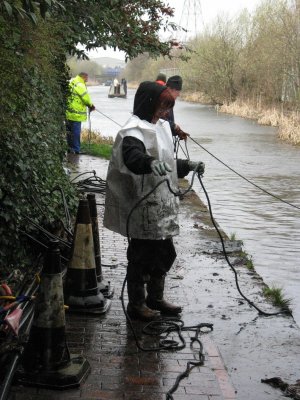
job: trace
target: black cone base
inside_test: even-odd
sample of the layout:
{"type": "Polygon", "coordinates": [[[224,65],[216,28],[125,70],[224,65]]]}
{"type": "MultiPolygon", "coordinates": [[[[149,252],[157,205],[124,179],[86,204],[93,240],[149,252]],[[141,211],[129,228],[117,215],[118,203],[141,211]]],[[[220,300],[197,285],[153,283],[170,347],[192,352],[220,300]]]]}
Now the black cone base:
{"type": "Polygon", "coordinates": [[[39,371],[31,371],[29,372],[22,369],[16,372],[15,380],[17,384],[21,384],[27,386],[47,388],[51,389],[64,390],[79,387],[80,385],[85,379],[91,370],[90,365],[84,357],[78,355],[70,354],[70,363],[65,367],[52,371],[43,370],[39,371]]]}
{"type": "Polygon", "coordinates": [[[109,309],[111,305],[111,301],[103,296],[101,292],[97,295],[84,297],[74,296],[68,296],[66,299],[66,303],[69,307],[68,311],[73,312],[85,313],[96,314],[102,314],[106,313],[109,309]]]}

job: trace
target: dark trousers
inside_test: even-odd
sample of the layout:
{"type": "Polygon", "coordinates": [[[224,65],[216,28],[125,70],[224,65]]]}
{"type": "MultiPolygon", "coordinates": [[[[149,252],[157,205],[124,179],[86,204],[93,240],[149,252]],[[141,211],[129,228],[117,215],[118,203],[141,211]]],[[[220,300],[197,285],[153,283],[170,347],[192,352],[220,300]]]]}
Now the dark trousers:
{"type": "Polygon", "coordinates": [[[66,121],[67,141],[70,150],[74,152],[79,152],[80,150],[81,140],[81,122],[68,120],[66,121]]]}
{"type": "Polygon", "coordinates": [[[127,275],[128,281],[143,282],[148,282],[151,277],[162,277],[169,271],[176,257],[176,253],[172,239],[158,240],[131,239],[130,243],[127,250],[128,265],[127,270],[127,275]]]}

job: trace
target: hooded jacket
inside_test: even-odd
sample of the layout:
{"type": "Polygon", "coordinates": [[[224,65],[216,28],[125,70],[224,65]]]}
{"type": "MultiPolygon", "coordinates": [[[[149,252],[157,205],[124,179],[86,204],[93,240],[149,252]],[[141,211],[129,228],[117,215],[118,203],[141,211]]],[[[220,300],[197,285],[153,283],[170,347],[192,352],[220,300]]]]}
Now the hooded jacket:
{"type": "Polygon", "coordinates": [[[87,117],[87,107],[92,107],[92,102],[89,94],[88,93],[86,85],[84,80],[79,74],[73,79],[71,80],[69,86],[70,94],[68,99],[66,115],[66,120],[81,122],[86,121],[87,117]]]}
{"type": "Polygon", "coordinates": [[[149,81],[145,81],[140,84],[137,90],[134,100],[134,105],[133,114],[137,116],[142,120],[145,120],[151,123],[154,113],[157,101],[160,95],[163,91],[167,89],[167,87],[154,82],[149,81]]]}
{"type": "Polygon", "coordinates": [[[166,88],[154,82],[142,82],[137,90],[134,101],[134,114],[119,132],[114,143],[112,155],[108,169],[104,221],[104,226],[125,236],[138,239],[148,239],[157,240],[169,238],[179,233],[177,217],[178,211],[178,197],[173,196],[165,182],[161,184],[150,194],[154,187],[165,177],[157,177],[152,173],[150,165],[153,159],[167,162],[172,167],[172,172],[167,176],[174,191],[177,191],[177,175],[176,164],[173,154],[173,145],[172,136],[168,122],[160,120],[155,124],[151,123],[159,96],[166,88]],[[134,168],[130,168],[130,159],[133,153],[141,167],[134,172],[134,168]],[[129,144],[125,145],[127,139],[129,139],[129,144]]]}

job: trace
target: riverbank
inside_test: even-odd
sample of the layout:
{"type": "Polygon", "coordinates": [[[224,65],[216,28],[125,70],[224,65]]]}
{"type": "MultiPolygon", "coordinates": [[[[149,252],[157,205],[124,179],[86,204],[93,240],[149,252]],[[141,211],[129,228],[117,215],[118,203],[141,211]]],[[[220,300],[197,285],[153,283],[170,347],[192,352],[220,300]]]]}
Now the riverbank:
{"type": "MultiPolygon", "coordinates": [[[[285,142],[295,145],[300,145],[300,117],[299,112],[293,111],[285,112],[281,109],[275,107],[271,108],[264,107],[260,104],[254,104],[254,102],[237,100],[227,105],[226,104],[220,105],[215,105],[217,111],[238,116],[249,119],[256,120],[258,124],[276,127],[278,128],[278,137],[285,142]]],[[[200,93],[195,92],[191,93],[185,92],[181,95],[181,100],[204,104],[209,103],[208,99],[200,93]]]]}

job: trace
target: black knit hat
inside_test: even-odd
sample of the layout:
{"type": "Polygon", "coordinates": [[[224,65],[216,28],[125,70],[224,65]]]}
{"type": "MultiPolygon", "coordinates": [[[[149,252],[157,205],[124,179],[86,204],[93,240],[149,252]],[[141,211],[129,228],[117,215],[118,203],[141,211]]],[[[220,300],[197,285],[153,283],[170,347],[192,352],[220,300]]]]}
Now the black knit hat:
{"type": "Polygon", "coordinates": [[[133,114],[137,116],[141,119],[150,122],[152,120],[157,102],[161,93],[168,88],[159,84],[155,82],[147,81],[143,81],[139,86],[135,95],[134,102],[133,114]]]}
{"type": "Polygon", "coordinates": [[[166,85],[172,89],[181,90],[182,90],[182,80],[181,76],[177,75],[173,75],[175,76],[171,76],[167,81],[166,85]]]}

